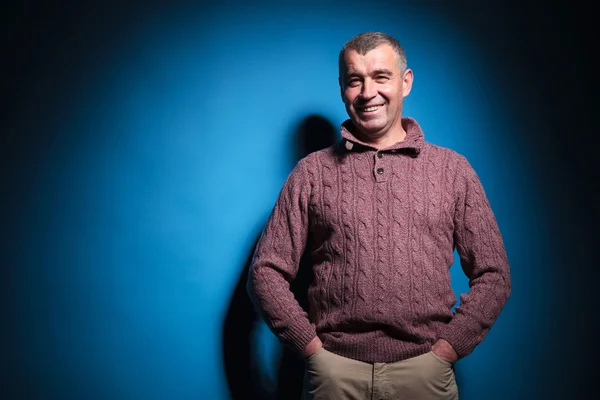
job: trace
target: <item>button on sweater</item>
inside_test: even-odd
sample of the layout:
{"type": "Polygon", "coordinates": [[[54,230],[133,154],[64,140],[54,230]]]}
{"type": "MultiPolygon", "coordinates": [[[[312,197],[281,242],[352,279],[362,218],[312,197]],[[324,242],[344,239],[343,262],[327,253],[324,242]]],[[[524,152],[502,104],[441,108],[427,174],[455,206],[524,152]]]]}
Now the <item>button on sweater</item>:
{"type": "Polygon", "coordinates": [[[366,362],[395,362],[423,354],[440,338],[447,340],[461,358],[470,353],[483,339],[498,317],[509,296],[511,288],[509,266],[501,233],[479,178],[465,157],[452,150],[426,142],[421,128],[413,118],[403,118],[402,123],[407,133],[404,140],[384,149],[377,149],[355,138],[350,120],[341,125],[342,140],[334,146],[310,154],[298,162],[284,184],[255,249],[247,283],[248,293],[269,327],[282,342],[301,354],[309,342],[318,335],[328,350],[343,356],[366,362]],[[308,290],[309,309],[308,313],[299,305],[289,287],[297,273],[301,257],[306,250],[313,261],[314,279],[308,290]],[[460,304],[452,311],[457,299],[451,287],[449,270],[453,263],[455,248],[460,256],[461,267],[469,280],[469,292],[460,295],[460,304]]]}

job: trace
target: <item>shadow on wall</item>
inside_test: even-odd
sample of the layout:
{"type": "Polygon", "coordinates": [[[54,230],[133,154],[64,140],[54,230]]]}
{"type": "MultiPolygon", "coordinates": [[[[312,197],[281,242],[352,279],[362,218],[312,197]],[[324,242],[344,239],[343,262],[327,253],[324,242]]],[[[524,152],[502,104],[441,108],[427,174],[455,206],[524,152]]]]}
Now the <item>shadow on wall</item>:
{"type": "MultiPolygon", "coordinates": [[[[232,400],[249,399],[299,399],[301,395],[304,370],[304,362],[287,347],[283,348],[277,372],[277,384],[276,393],[272,393],[261,384],[260,364],[253,358],[255,342],[253,338],[253,331],[260,317],[254,309],[246,291],[246,284],[249,268],[258,238],[257,237],[248,256],[233,294],[223,326],[223,352],[225,372],[232,400]]],[[[295,131],[292,153],[293,166],[302,158],[310,153],[333,145],[338,139],[338,129],[325,118],[319,115],[311,115],[303,119],[295,131]]],[[[307,253],[301,259],[299,272],[291,287],[300,305],[308,312],[307,290],[313,278],[310,258],[307,253]]]]}

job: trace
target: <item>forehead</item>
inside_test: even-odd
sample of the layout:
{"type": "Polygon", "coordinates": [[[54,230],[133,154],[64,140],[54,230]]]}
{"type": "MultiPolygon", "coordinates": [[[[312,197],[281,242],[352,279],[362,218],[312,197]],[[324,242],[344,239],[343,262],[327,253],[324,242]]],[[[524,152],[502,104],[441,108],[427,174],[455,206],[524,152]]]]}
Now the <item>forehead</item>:
{"type": "Polygon", "coordinates": [[[342,71],[346,73],[367,73],[371,71],[385,69],[392,71],[397,71],[399,70],[397,54],[395,52],[392,47],[386,44],[382,44],[362,55],[355,50],[346,51],[344,55],[344,64],[342,67],[342,71]]]}

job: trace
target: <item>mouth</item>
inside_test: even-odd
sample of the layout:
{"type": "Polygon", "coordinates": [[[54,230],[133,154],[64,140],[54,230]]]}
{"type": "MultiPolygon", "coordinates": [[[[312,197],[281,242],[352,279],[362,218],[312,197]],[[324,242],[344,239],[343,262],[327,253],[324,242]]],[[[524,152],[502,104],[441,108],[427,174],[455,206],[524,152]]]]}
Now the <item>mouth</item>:
{"type": "Polygon", "coordinates": [[[356,107],[356,109],[358,112],[365,113],[372,113],[376,112],[383,107],[383,104],[379,104],[381,105],[373,105],[360,107],[356,107]]]}

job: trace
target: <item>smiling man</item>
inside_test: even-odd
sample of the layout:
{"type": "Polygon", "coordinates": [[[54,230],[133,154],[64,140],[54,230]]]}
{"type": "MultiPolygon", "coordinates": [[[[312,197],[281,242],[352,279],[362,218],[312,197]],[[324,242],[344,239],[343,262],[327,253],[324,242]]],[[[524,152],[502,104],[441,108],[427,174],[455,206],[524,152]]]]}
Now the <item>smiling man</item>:
{"type": "Polygon", "coordinates": [[[354,50],[352,42],[348,43],[340,55],[340,87],[347,112],[355,126],[354,130],[359,138],[380,148],[384,148],[404,140],[406,133],[402,125],[402,110],[403,100],[410,92],[412,86],[413,74],[411,70],[406,68],[405,55],[399,44],[395,47],[391,44],[384,43],[370,49],[371,42],[363,44],[357,37],[356,41],[363,46],[354,50]]]}
{"type": "Polygon", "coordinates": [[[511,288],[509,266],[501,234],[478,176],[465,158],[454,151],[426,142],[421,128],[413,118],[402,117],[402,106],[412,87],[413,73],[407,66],[404,50],[394,38],[380,32],[367,32],[353,38],[343,46],[339,56],[341,94],[349,117],[341,126],[342,140],[332,147],[310,154],[299,162],[287,179],[257,245],[248,278],[248,293],[274,334],[306,361],[304,399],[458,399],[458,390],[454,375],[454,362],[472,352],[488,333],[508,299],[511,288]],[[307,314],[289,289],[298,271],[300,258],[306,252],[311,256],[314,278],[308,293],[310,308],[307,314]],[[450,283],[449,271],[454,259],[454,248],[459,252],[462,268],[469,280],[469,292],[461,295],[460,305],[453,311],[456,299],[450,283]]]}

